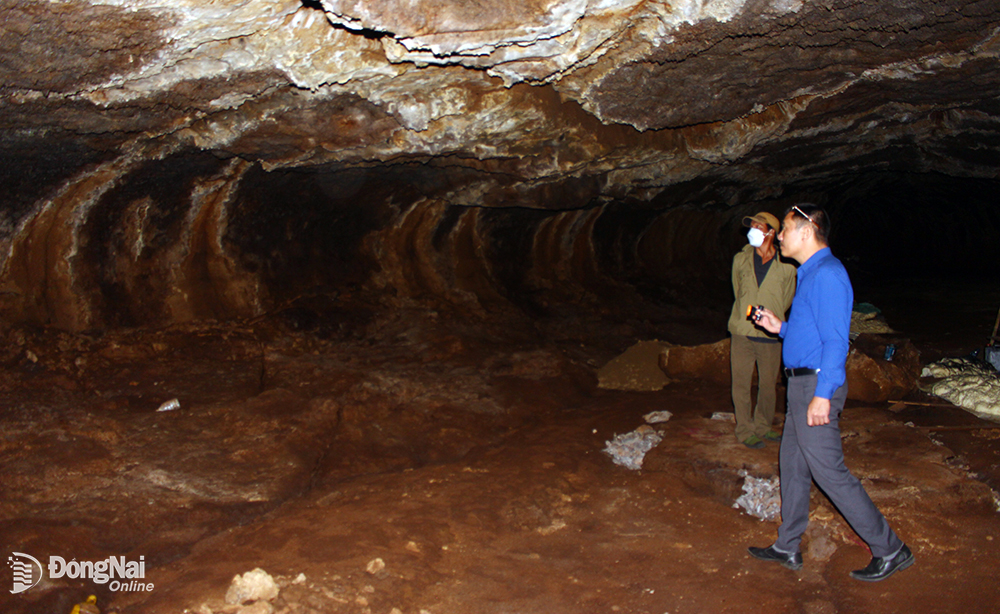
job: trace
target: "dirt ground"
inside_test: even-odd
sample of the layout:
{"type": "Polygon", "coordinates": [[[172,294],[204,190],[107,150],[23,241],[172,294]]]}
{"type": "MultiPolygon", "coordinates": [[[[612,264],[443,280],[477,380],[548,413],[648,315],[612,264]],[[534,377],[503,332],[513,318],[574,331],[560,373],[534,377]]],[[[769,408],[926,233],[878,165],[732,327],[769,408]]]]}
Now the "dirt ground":
{"type": "MultiPolygon", "coordinates": [[[[12,595],[10,570],[3,577],[0,612],[64,614],[91,593],[104,613],[352,613],[365,614],[805,612],[996,612],[1000,597],[994,569],[1000,557],[1000,428],[955,408],[916,406],[892,413],[888,404],[849,403],[841,422],[847,462],[916,556],[916,566],[876,585],[857,582],[846,574],[867,564],[870,554],[821,493],[813,489],[812,522],[804,540],[805,567],[799,573],[751,559],[745,548],[773,542],[778,522],[761,520],[734,506],[744,481],[740,471],[766,478],[777,474],[777,444],[751,451],[734,440],[731,423],[712,414],[731,411],[728,387],[700,379],[677,380],[654,392],[622,392],[598,389],[595,370],[614,355],[611,349],[570,340],[512,343],[421,316],[406,325],[381,326],[378,338],[325,340],[306,334],[208,324],[162,330],[80,335],[20,329],[9,330],[0,378],[0,544],[7,552],[91,562],[116,557],[144,561],[146,590],[118,590],[83,579],[46,577],[30,590],[12,595]],[[674,413],[638,472],[617,465],[602,451],[609,439],[643,425],[643,415],[657,409],[674,413]],[[275,598],[236,606],[225,601],[233,577],[259,567],[272,576],[281,590],[275,598]],[[176,397],[179,409],[156,411],[176,397]]],[[[922,330],[917,337],[925,355],[952,352],[962,344],[950,336],[942,346],[922,330]]],[[[909,400],[936,402],[917,392],[909,400]]]]}

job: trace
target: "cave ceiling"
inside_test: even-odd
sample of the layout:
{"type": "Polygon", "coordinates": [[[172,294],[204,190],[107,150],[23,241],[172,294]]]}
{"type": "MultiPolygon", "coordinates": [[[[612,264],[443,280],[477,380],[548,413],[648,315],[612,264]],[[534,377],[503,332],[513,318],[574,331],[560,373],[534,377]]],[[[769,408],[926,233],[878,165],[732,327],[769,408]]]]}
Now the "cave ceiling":
{"type": "MultiPolygon", "coordinates": [[[[560,181],[570,177],[600,177],[600,191],[610,195],[644,194],[703,174],[771,183],[871,162],[872,153],[906,149],[918,165],[948,173],[994,177],[997,171],[997,110],[1000,105],[1000,4],[994,0],[891,1],[625,1],[327,0],[320,2],[246,0],[194,1],[130,0],[39,2],[4,0],[0,51],[4,103],[0,109],[6,154],[67,148],[88,150],[92,156],[164,156],[184,148],[204,149],[262,162],[266,168],[372,164],[435,159],[502,174],[505,187],[560,181]],[[978,160],[960,153],[964,150],[983,150],[978,160]]],[[[487,186],[449,195],[456,201],[482,199],[487,186]]]]}
{"type": "MultiPolygon", "coordinates": [[[[383,202],[405,200],[408,187],[444,206],[570,210],[595,202],[649,203],[682,186],[712,185],[717,203],[777,196],[788,186],[876,170],[929,173],[976,180],[996,180],[1000,164],[1000,3],[996,0],[680,0],[673,2],[630,0],[98,0],[40,1],[0,0],[0,110],[4,287],[22,297],[19,314],[46,302],[47,318],[80,329],[91,316],[65,315],[53,304],[79,302],[80,285],[108,290],[114,254],[92,255],[100,270],[74,276],[50,262],[69,261],[114,238],[94,220],[114,220],[106,200],[117,189],[119,208],[141,218],[143,198],[156,200],[163,189],[141,188],[150,169],[181,182],[192,174],[202,178],[178,203],[249,173],[322,172],[340,177],[326,180],[330,190],[360,199],[351,178],[368,172],[403,186],[394,192],[383,185],[373,190],[383,202]],[[37,256],[22,256],[46,244],[48,282],[29,282],[40,274],[37,256]],[[61,291],[40,287],[61,275],[73,277],[61,291]],[[56,239],[52,227],[91,228],[56,239]]],[[[246,262],[221,257],[233,293],[257,294],[246,262]]],[[[119,251],[132,248],[134,261],[149,240],[118,237],[119,251]]],[[[160,203],[160,228],[185,224],[160,203]]],[[[361,224],[379,228],[378,212],[361,224]]],[[[100,300],[84,299],[89,314],[100,300]]]]}

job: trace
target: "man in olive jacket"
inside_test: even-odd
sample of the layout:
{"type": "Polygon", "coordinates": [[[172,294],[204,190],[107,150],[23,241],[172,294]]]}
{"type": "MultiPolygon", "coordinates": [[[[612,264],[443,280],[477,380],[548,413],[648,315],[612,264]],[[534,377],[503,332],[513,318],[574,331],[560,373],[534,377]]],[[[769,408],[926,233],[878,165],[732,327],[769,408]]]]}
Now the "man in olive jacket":
{"type": "Polygon", "coordinates": [[[750,227],[748,238],[749,244],[736,254],[733,260],[732,279],[735,301],[728,325],[731,338],[732,397],[735,410],[736,426],[735,434],[737,439],[749,448],[763,448],[766,441],[780,441],[780,435],[772,429],[776,400],[776,385],[781,363],[782,348],[780,339],[755,326],[747,317],[747,307],[762,305],[783,317],[790,307],[795,291],[796,269],[793,265],[780,261],[775,246],[775,239],[780,223],[773,214],[762,212],[744,218],[743,225],[750,227]],[[758,391],[755,411],[751,413],[751,383],[755,364],[758,372],[758,391]]]}

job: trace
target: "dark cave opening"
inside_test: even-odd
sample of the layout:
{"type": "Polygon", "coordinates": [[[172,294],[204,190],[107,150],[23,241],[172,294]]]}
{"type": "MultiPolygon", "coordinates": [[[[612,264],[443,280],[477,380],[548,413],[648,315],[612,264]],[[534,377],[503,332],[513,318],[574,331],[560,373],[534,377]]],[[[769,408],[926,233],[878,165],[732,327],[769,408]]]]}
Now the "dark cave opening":
{"type": "Polygon", "coordinates": [[[844,254],[856,274],[878,279],[893,276],[911,276],[996,279],[1000,269],[1000,209],[995,205],[1000,182],[988,179],[950,177],[935,173],[875,173],[849,178],[830,205],[831,215],[838,217],[839,229],[831,240],[844,254]]]}
{"type": "MultiPolygon", "coordinates": [[[[777,196],[762,199],[759,186],[697,180],[668,187],[649,201],[594,198],[593,183],[578,180],[533,191],[540,207],[526,208],[521,194],[510,207],[494,195],[489,206],[451,204],[448,195],[491,179],[487,172],[448,165],[418,163],[312,167],[265,171],[258,165],[191,151],[128,168],[86,208],[82,225],[64,240],[47,230],[32,231],[29,196],[56,192],[40,184],[58,179],[71,169],[100,178],[95,162],[67,161],[71,150],[56,156],[33,156],[28,174],[11,165],[12,178],[32,189],[10,194],[8,228],[25,227],[8,267],[26,287],[3,295],[8,321],[88,328],[157,325],[202,318],[238,320],[292,307],[302,300],[331,312],[389,310],[402,299],[479,321],[515,315],[529,329],[534,321],[554,321],[570,315],[606,322],[649,322],[653,330],[668,326],[678,310],[704,312],[714,328],[730,300],[729,269],[732,255],[746,243],[741,217],[766,209],[779,217],[792,202],[815,202],[827,208],[833,220],[832,247],[848,268],[860,292],[881,288],[888,280],[917,279],[922,286],[962,279],[968,284],[994,285],[1000,269],[1000,212],[994,203],[998,180],[921,172],[883,171],[838,175],[790,184],[777,196]],[[73,242],[71,268],[55,267],[36,245],[73,242]]],[[[58,214],[76,217],[70,191],[58,214]]],[[[301,318],[321,321],[324,315],[311,306],[301,318]]]]}
{"type": "MultiPolygon", "coordinates": [[[[448,177],[448,169],[413,164],[401,167],[278,172],[253,170],[242,178],[227,237],[249,270],[264,272],[271,304],[279,305],[317,291],[327,297],[312,304],[343,312],[337,301],[364,297],[365,310],[378,303],[388,310],[400,297],[477,322],[516,314],[525,327],[566,318],[589,319],[598,326],[629,323],[636,334],[668,334],[675,318],[704,316],[706,326],[716,333],[731,300],[729,269],[732,255],[746,243],[741,218],[764,208],[779,216],[793,202],[814,201],[828,208],[834,223],[831,246],[851,272],[859,299],[893,303],[886,291],[894,281],[931,289],[961,281],[965,287],[990,286],[1000,270],[1000,214],[991,197],[999,186],[995,180],[946,176],[939,173],[871,172],[791,185],[780,198],[727,206],[723,196],[700,185],[671,187],[649,203],[618,201],[563,202],[559,210],[495,206],[483,208],[453,205],[434,197],[444,187],[459,185],[477,173],[448,177]]],[[[308,317],[323,321],[321,309],[308,317]]]]}

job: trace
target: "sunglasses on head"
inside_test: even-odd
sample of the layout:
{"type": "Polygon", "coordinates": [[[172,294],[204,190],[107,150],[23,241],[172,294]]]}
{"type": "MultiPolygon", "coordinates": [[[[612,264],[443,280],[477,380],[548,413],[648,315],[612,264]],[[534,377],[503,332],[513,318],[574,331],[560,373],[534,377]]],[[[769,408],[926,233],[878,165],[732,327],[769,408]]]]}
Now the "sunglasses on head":
{"type": "Polygon", "coordinates": [[[793,205],[792,210],[796,212],[813,224],[818,228],[819,226],[813,219],[812,217],[808,215],[800,209],[797,205],[793,205]]]}

